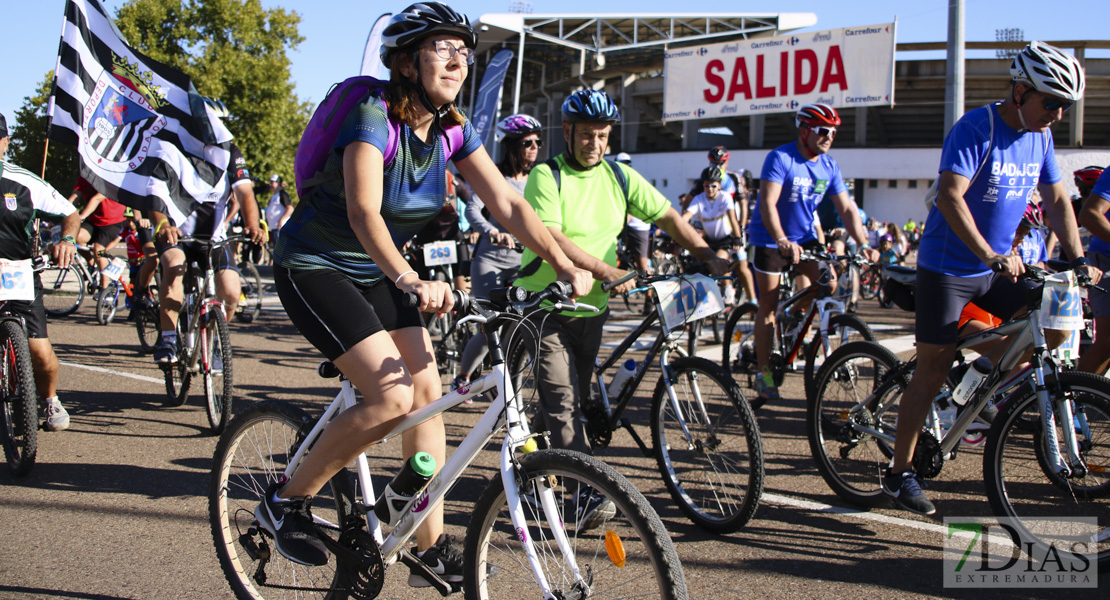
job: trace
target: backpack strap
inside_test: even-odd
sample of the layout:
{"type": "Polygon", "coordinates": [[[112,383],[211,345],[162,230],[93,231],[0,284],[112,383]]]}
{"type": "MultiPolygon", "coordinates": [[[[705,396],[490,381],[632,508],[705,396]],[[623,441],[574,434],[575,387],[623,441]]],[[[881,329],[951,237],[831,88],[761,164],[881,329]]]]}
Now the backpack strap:
{"type": "MultiPolygon", "coordinates": [[[[609,159],[604,159],[608,165],[623,193],[626,205],[626,212],[629,199],[629,182],[626,175],[622,169],[618,167],[616,161],[609,159]]],[[[558,191],[561,191],[561,173],[559,165],[555,158],[548,158],[543,164],[547,165],[551,170],[558,191]]]]}

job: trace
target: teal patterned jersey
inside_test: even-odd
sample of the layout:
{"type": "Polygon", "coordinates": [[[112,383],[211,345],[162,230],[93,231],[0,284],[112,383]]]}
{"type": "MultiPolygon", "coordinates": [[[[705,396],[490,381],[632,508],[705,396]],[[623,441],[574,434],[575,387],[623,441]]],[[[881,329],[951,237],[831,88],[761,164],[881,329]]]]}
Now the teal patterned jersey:
{"type": "MultiPolygon", "coordinates": [[[[359,242],[348,220],[344,182],[341,176],[319,185],[302,198],[289,220],[280,231],[275,252],[277,263],[288,269],[334,269],[361,283],[370,283],[382,278],[382,273],[359,242]]],[[[384,169],[381,214],[386,223],[393,244],[399,248],[439,212],[445,202],[447,154],[440,138],[427,143],[417,137],[407,125],[401,124],[395,158],[384,169]]],[[[385,155],[389,134],[388,116],[384,102],[376,97],[370,97],[347,116],[328,160],[325,170],[342,172],[343,150],[349,144],[357,141],[371,143],[385,155]]],[[[463,126],[462,149],[452,149],[452,160],[464,159],[482,145],[468,120],[463,126]]]]}

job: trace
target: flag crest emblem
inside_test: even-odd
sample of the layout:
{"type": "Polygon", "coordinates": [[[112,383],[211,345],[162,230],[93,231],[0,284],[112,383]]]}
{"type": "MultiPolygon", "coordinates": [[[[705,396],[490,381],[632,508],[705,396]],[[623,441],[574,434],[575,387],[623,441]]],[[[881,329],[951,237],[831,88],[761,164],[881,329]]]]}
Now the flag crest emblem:
{"type": "Polygon", "coordinates": [[[82,151],[86,159],[109,171],[122,173],[135,170],[145,160],[149,152],[151,137],[166,126],[166,119],[155,111],[144,95],[104,71],[98,80],[95,88],[84,108],[82,151]]]}

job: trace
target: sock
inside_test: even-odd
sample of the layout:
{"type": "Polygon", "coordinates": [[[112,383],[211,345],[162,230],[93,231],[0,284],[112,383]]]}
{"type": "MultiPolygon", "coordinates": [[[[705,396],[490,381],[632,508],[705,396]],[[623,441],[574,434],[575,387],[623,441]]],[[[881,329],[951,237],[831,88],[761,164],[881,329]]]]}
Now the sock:
{"type": "Polygon", "coordinates": [[[177,331],[171,331],[169,332],[164,332],[161,339],[171,341],[176,343],[177,337],[177,331]]]}

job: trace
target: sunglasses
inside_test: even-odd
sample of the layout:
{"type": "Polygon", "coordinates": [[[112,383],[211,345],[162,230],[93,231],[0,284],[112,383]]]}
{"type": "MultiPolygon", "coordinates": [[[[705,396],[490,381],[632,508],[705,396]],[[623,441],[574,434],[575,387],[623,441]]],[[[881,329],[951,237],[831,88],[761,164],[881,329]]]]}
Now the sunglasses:
{"type": "Polygon", "coordinates": [[[433,47],[437,56],[444,61],[451,61],[457,54],[462,56],[464,62],[468,65],[474,64],[476,57],[476,52],[472,49],[466,46],[457,47],[453,46],[445,40],[441,40],[428,43],[423,46],[433,47]]]}
{"type": "Polygon", "coordinates": [[[1044,110],[1051,112],[1061,109],[1066,112],[1074,105],[1074,101],[1064,99],[1058,97],[1041,94],[1044,110]]]}
{"type": "Polygon", "coordinates": [[[531,148],[534,146],[538,149],[543,147],[543,140],[539,139],[531,139],[527,140],[523,140],[521,143],[524,148],[531,148]]]}
{"type": "Polygon", "coordinates": [[[837,129],[833,127],[823,127],[818,127],[812,128],[813,132],[820,137],[827,137],[832,138],[836,136],[837,129]]]}

